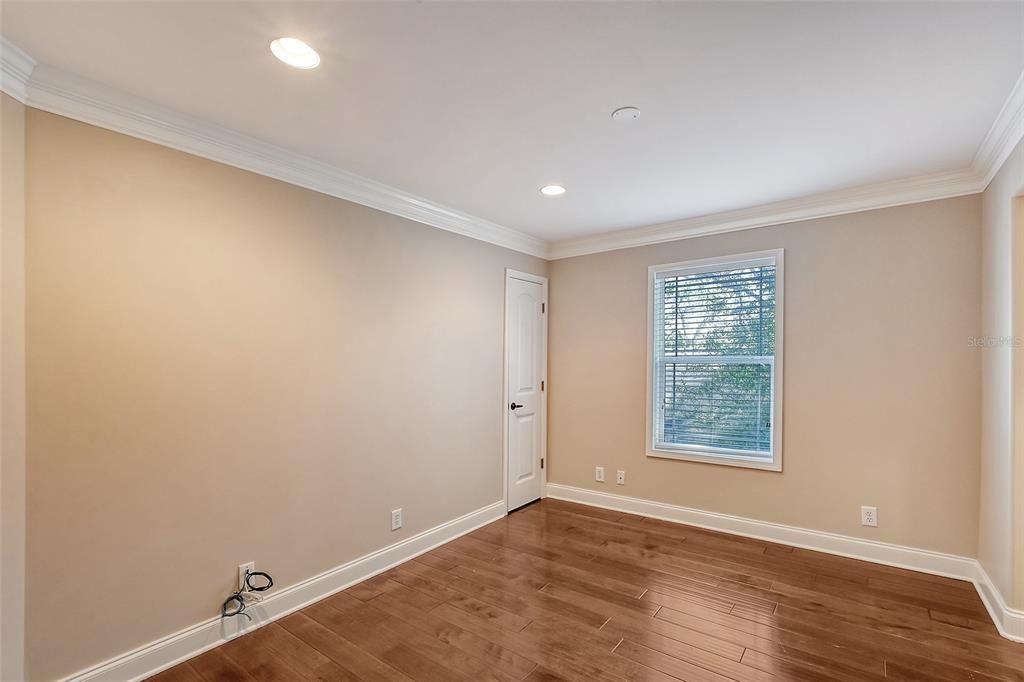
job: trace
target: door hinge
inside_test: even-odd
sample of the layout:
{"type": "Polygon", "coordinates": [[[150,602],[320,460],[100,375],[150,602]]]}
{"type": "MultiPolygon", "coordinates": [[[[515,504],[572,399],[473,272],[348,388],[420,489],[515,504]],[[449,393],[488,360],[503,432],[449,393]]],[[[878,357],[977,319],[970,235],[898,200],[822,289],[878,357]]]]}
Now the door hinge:
{"type": "Polygon", "coordinates": [[[545,313],[546,309],[546,303],[542,302],[542,314],[545,313]]]}
{"type": "Polygon", "coordinates": [[[545,462],[543,457],[541,460],[541,469],[544,469],[545,462]]]}

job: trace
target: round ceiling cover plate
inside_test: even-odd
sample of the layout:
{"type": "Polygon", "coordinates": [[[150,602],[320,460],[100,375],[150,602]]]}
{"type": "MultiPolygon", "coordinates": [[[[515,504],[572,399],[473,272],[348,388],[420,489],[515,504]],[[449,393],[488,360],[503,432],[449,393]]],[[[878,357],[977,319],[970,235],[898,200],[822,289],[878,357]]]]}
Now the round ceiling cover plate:
{"type": "Polygon", "coordinates": [[[640,115],[640,111],[637,107],[628,106],[626,107],[622,107],[612,112],[611,117],[615,121],[630,121],[638,119],[640,115]]]}

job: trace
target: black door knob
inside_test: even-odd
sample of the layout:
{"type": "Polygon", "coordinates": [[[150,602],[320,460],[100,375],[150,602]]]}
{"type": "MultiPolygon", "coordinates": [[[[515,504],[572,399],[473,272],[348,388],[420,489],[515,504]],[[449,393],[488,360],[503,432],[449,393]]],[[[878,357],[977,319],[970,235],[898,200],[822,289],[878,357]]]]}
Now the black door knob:
{"type": "Polygon", "coordinates": [[[510,409],[514,411],[518,408],[520,408],[524,407],[524,405],[515,403],[516,402],[512,402],[510,405],[510,409]]]}

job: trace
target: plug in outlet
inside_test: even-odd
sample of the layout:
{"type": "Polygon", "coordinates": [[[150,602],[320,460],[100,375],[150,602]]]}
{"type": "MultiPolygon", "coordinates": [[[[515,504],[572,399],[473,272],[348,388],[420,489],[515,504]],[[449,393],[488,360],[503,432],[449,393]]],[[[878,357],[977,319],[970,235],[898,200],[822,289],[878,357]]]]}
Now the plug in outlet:
{"type": "Polygon", "coordinates": [[[870,506],[861,506],[861,522],[863,526],[876,527],[878,526],[878,512],[876,507],[870,506]]]}
{"type": "Polygon", "coordinates": [[[248,562],[238,566],[238,587],[239,591],[243,590],[247,587],[245,581],[247,574],[255,571],[255,562],[248,562]]]}
{"type": "Polygon", "coordinates": [[[400,508],[392,511],[391,514],[391,530],[394,531],[400,529],[402,526],[402,509],[400,508]]]}
{"type": "Polygon", "coordinates": [[[619,485],[625,485],[625,472],[622,470],[618,470],[616,476],[616,483],[619,485]]]}
{"type": "Polygon", "coordinates": [[[598,466],[595,469],[595,481],[600,482],[605,482],[605,474],[604,467],[598,466]]]}

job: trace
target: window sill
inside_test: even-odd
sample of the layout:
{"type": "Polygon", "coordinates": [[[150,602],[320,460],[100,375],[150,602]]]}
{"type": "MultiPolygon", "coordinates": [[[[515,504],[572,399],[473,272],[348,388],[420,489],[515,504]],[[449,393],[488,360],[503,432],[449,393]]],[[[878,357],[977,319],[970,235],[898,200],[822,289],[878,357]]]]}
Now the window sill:
{"type": "Polygon", "coordinates": [[[649,449],[646,456],[650,457],[677,460],[762,470],[782,473],[781,455],[777,456],[774,461],[716,454],[703,452],[680,450],[649,449]]]}

